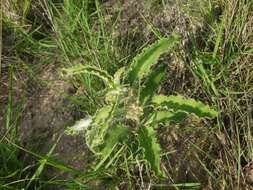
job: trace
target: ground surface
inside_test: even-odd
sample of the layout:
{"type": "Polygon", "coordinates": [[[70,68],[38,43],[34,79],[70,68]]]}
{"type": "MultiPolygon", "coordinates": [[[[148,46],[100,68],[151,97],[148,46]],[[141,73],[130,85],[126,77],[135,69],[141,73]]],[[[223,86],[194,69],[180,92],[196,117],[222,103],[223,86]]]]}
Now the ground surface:
{"type": "MultiPolygon", "coordinates": [[[[74,122],[73,110],[67,98],[64,98],[64,94],[75,91],[72,86],[62,80],[59,74],[61,68],[57,64],[54,66],[50,66],[42,71],[38,77],[47,84],[35,91],[28,97],[20,127],[22,142],[26,147],[33,150],[39,154],[45,155],[54,144],[58,136],[63,133],[65,126],[74,122]]],[[[105,4],[109,18],[120,14],[118,23],[116,27],[116,35],[126,38],[132,30],[137,32],[130,34],[133,39],[138,38],[138,42],[154,38],[154,34],[152,33],[151,26],[146,23],[143,17],[147,17],[152,23],[152,27],[159,28],[163,35],[168,35],[173,31],[185,35],[184,44],[187,40],[187,30],[193,30],[187,23],[187,19],[177,8],[173,3],[169,3],[162,12],[156,12],[151,15],[149,13],[150,7],[145,7],[143,1],[133,1],[120,2],[108,1],[105,4]]],[[[175,151],[168,160],[171,166],[175,166],[168,172],[177,182],[195,180],[201,178],[206,181],[205,172],[200,169],[197,162],[191,152],[188,146],[189,142],[200,141],[197,136],[203,137],[204,131],[201,129],[194,134],[187,134],[177,135],[180,129],[178,125],[177,129],[170,129],[166,131],[161,131],[163,138],[164,148],[169,151],[175,151]]],[[[54,158],[63,163],[76,168],[85,168],[85,163],[88,159],[89,152],[85,152],[85,146],[83,137],[72,137],[63,135],[54,152],[54,158]]],[[[167,59],[171,69],[169,77],[163,91],[168,94],[173,91],[179,93],[183,91],[184,85],[180,79],[183,74],[184,66],[180,64],[180,60],[171,61],[167,59]],[[180,80],[180,86],[177,84],[180,80]]]]}
{"type": "MultiPolygon", "coordinates": [[[[79,111],[68,98],[69,95],[79,95],[83,88],[77,88],[62,78],[60,71],[62,67],[56,58],[53,64],[47,65],[36,74],[37,80],[32,79],[23,74],[23,71],[13,80],[13,99],[12,106],[17,108],[22,99],[25,99],[19,120],[20,145],[41,155],[47,154],[56,142],[59,136],[61,136],[52,154],[52,158],[68,166],[84,171],[86,171],[88,165],[93,158],[86,146],[83,136],[68,136],[63,133],[65,128],[73,124],[75,120],[86,116],[84,113],[79,111]]],[[[224,147],[228,146],[228,137],[224,137],[224,133],[218,131],[212,124],[197,120],[192,116],[191,126],[179,125],[172,126],[169,128],[160,130],[160,140],[164,152],[169,152],[167,157],[163,161],[163,168],[169,177],[167,183],[200,182],[203,184],[202,188],[206,189],[211,188],[211,182],[213,176],[208,173],[210,168],[215,168],[215,171],[229,172],[223,167],[223,160],[228,159],[223,157],[222,152],[224,147]],[[205,167],[199,167],[203,162],[207,163],[205,167]],[[209,154],[199,154],[200,150],[209,154]]],[[[147,4],[142,0],[135,1],[135,0],[122,1],[108,0],[101,5],[105,8],[105,24],[109,20],[117,20],[115,24],[114,37],[126,39],[136,43],[136,48],[145,42],[151,43],[156,39],[158,30],[160,35],[164,36],[169,35],[173,32],[179,33],[182,37],[181,50],[185,50],[189,45],[189,34],[197,36],[203,29],[204,24],[203,20],[197,20],[195,23],[172,2],[168,2],[162,10],[158,8],[151,3],[147,4]]],[[[185,60],[181,59],[176,55],[173,55],[160,60],[168,64],[168,76],[160,92],[164,94],[181,94],[191,97],[199,96],[204,101],[209,103],[211,98],[206,97],[199,86],[194,92],[190,91],[198,85],[199,81],[195,79],[189,68],[185,64],[185,60]]],[[[13,57],[11,49],[9,47],[13,45],[12,38],[5,32],[3,38],[3,65],[4,65],[1,79],[2,87],[0,101],[0,123],[3,124],[5,120],[4,115],[8,100],[8,77],[7,70],[5,65],[10,64],[8,57],[13,57]]],[[[248,189],[252,189],[253,173],[252,162],[249,160],[244,160],[243,167],[243,188],[248,189]]],[[[74,177],[74,175],[64,173],[56,169],[46,168],[43,173],[42,178],[46,179],[50,179],[57,175],[61,179],[74,177]]],[[[23,159],[27,164],[31,165],[37,162],[35,158],[29,155],[25,155],[23,159]]],[[[217,179],[217,183],[222,184],[224,179],[217,179]]],[[[35,64],[39,60],[34,59],[30,64],[35,64]]],[[[236,176],[236,171],[229,171],[236,176]]],[[[9,17],[15,16],[15,12],[9,17]]],[[[20,22],[17,18],[15,22],[20,22]]]]}

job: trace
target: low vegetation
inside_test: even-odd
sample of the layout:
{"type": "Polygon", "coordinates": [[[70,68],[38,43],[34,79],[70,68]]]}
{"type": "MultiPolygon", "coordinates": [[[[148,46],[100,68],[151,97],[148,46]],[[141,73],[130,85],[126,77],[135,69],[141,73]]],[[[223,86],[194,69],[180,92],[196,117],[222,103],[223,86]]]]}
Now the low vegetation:
{"type": "MultiPolygon", "coordinates": [[[[163,80],[166,72],[166,67],[161,66],[150,73],[152,65],[158,61],[159,55],[163,53],[168,48],[173,46],[178,40],[175,36],[170,38],[162,39],[152,45],[135,58],[128,70],[124,67],[119,69],[114,76],[110,76],[107,72],[94,67],[86,66],[75,66],[64,70],[65,75],[74,75],[84,73],[94,75],[102,79],[109,88],[105,90],[105,105],[97,111],[89,126],[84,125],[88,122],[83,121],[83,127],[87,128],[85,135],[86,142],[91,151],[100,157],[100,162],[96,164],[96,170],[102,167],[109,167],[119,157],[136,159],[135,155],[138,157],[142,148],[145,156],[139,156],[145,158],[157,176],[166,177],[160,167],[160,160],[161,156],[160,151],[160,146],[157,141],[157,136],[155,130],[161,123],[178,122],[182,122],[187,115],[192,113],[199,117],[217,117],[218,114],[207,106],[192,99],[185,99],[179,96],[171,96],[155,95],[156,91],[159,87],[163,80]],[[150,72],[143,86],[141,84],[141,79],[150,72]],[[106,164],[107,160],[114,151],[115,156],[106,164]],[[130,153],[125,155],[129,148],[130,153]],[[116,145],[122,143],[118,148],[116,145]]],[[[72,131],[74,132],[81,131],[79,127],[74,126],[66,130],[68,133],[72,131]]],[[[77,125],[81,125],[80,120],[77,125]]]]}
{"type": "Polygon", "coordinates": [[[155,0],[141,1],[137,3],[133,0],[118,2],[93,0],[36,1],[30,0],[20,1],[8,0],[1,4],[1,58],[0,135],[0,189],[225,189],[253,189],[253,143],[252,139],[253,113],[252,109],[253,85],[252,68],[253,46],[253,2],[249,0],[180,1],[155,0]],[[78,139],[83,142],[81,146],[77,143],[78,139]]]}

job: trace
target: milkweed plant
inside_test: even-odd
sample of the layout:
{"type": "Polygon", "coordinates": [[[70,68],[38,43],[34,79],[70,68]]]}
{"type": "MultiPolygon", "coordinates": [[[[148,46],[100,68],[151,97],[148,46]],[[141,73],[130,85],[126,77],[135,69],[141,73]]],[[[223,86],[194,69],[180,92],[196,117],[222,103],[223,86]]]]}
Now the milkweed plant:
{"type": "Polygon", "coordinates": [[[179,37],[173,34],[171,37],[163,38],[146,48],[138,55],[133,60],[128,68],[124,67],[120,68],[113,76],[107,73],[106,71],[94,66],[78,65],[63,69],[63,75],[70,77],[81,74],[87,74],[95,76],[103,80],[106,92],[104,98],[104,103],[103,107],[97,110],[93,117],[87,117],[79,121],[73,126],[66,129],[66,133],[71,135],[83,132],[88,148],[97,156],[98,160],[95,170],[105,167],[109,167],[117,158],[122,153],[127,154],[128,150],[130,149],[143,159],[149,168],[154,172],[156,176],[165,177],[165,173],[162,170],[160,165],[161,161],[161,149],[157,139],[157,128],[162,124],[179,123],[185,120],[189,114],[193,114],[197,117],[202,118],[215,118],[218,114],[217,112],[201,102],[196,100],[173,95],[169,96],[161,95],[156,94],[161,84],[165,77],[167,65],[156,65],[161,54],[165,53],[174,48],[179,41],[179,37]]]}

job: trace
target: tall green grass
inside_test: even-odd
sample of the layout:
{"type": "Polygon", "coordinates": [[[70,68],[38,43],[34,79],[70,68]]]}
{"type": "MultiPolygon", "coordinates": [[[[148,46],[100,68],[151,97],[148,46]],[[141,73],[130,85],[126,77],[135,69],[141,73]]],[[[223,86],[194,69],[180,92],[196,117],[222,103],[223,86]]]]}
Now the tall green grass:
{"type": "MultiPolygon", "coordinates": [[[[19,145],[19,140],[20,124],[19,122],[23,113],[26,99],[25,99],[25,93],[22,88],[17,96],[16,92],[17,84],[21,86],[20,82],[25,88],[29,88],[29,83],[33,82],[40,86],[45,83],[36,74],[48,64],[52,64],[56,58],[52,56],[56,53],[61,57],[57,49],[58,45],[49,33],[42,33],[47,30],[50,31],[48,24],[38,23],[40,20],[33,11],[35,11],[31,6],[31,1],[25,1],[21,2],[13,1],[8,1],[15,12],[10,14],[19,14],[22,20],[14,20],[1,10],[1,27],[3,22],[4,35],[10,35],[11,41],[6,41],[11,49],[5,48],[4,56],[6,56],[4,60],[4,69],[1,70],[1,95],[7,96],[6,101],[3,105],[4,113],[4,123],[0,124],[1,128],[0,149],[0,189],[45,189],[54,185],[57,186],[68,187],[74,189],[82,187],[87,187],[85,180],[89,180],[100,175],[91,173],[84,173],[81,171],[64,165],[54,161],[50,158],[57,143],[57,140],[47,155],[42,156],[19,145]],[[61,180],[50,179],[45,182],[41,176],[45,167],[49,167],[57,169],[62,172],[69,173],[76,176],[76,179],[61,180]],[[3,91],[2,80],[7,77],[7,92],[3,91]],[[31,157],[35,164],[26,163],[24,157],[31,157]],[[24,77],[26,81],[19,80],[20,75],[24,77]],[[36,61],[36,65],[31,63],[36,61]]],[[[38,9],[41,9],[41,5],[37,3],[38,9]]]]}
{"type": "MultiPolygon", "coordinates": [[[[56,4],[51,1],[43,1],[42,4],[46,12],[54,34],[54,39],[59,50],[59,57],[64,66],[68,66],[78,64],[84,64],[98,67],[99,68],[104,69],[111,73],[115,72],[119,67],[125,65],[132,53],[131,49],[123,48],[121,39],[114,36],[114,22],[111,20],[105,19],[103,10],[100,1],[77,1],[69,0],[60,5],[56,4]]],[[[95,108],[100,104],[101,98],[99,93],[96,93],[104,86],[93,77],[89,75],[86,76],[78,77],[74,83],[78,89],[81,85],[86,87],[81,98],[79,100],[75,98],[75,103],[78,104],[88,112],[94,112],[95,108]]]]}
{"type": "Polygon", "coordinates": [[[251,30],[253,5],[252,1],[239,1],[221,0],[219,1],[209,1],[205,6],[205,2],[200,2],[200,7],[196,6],[192,0],[186,9],[191,15],[193,20],[207,18],[204,23],[204,28],[197,34],[197,38],[192,37],[191,42],[193,45],[193,49],[190,53],[186,52],[187,56],[190,56],[191,62],[190,68],[199,82],[199,88],[198,93],[203,93],[207,97],[219,108],[220,116],[218,123],[218,129],[215,133],[222,142],[220,146],[221,155],[216,159],[220,159],[222,165],[214,165],[208,168],[208,163],[203,163],[206,168],[211,172],[210,175],[216,176],[216,181],[212,182],[214,188],[237,189],[245,189],[243,167],[252,161],[252,132],[251,126],[252,122],[251,102],[253,81],[250,73],[252,66],[250,58],[252,47],[252,34],[251,30]],[[196,10],[192,10],[193,6],[196,10]]]}

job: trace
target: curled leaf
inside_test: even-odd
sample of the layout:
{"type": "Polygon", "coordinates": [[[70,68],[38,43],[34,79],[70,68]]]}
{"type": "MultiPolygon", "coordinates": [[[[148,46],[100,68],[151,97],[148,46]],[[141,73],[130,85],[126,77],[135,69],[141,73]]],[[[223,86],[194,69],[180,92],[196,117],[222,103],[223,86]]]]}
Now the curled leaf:
{"type": "Polygon", "coordinates": [[[179,41],[179,37],[175,35],[172,36],[168,38],[163,38],[159,40],[159,41],[144,49],[140,54],[136,56],[133,62],[130,66],[130,69],[127,77],[127,81],[131,84],[136,80],[141,79],[145,74],[149,73],[150,70],[152,66],[156,64],[161,54],[162,54],[166,52],[170,49],[175,46],[175,44],[179,41]]]}
{"type": "Polygon", "coordinates": [[[203,117],[214,118],[218,116],[218,112],[217,112],[213,109],[212,109],[207,105],[206,105],[199,101],[197,101],[193,99],[187,99],[181,96],[170,96],[158,95],[153,97],[152,102],[158,106],[164,106],[169,109],[171,109],[175,111],[180,111],[180,110],[185,112],[192,113],[199,117],[203,117]]]}

